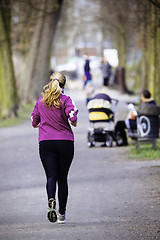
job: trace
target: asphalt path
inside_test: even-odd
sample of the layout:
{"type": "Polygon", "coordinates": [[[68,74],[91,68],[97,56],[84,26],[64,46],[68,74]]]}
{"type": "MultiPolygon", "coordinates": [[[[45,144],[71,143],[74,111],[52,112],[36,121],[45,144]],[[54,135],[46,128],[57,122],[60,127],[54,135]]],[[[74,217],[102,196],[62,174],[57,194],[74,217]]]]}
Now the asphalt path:
{"type": "MultiPolygon", "coordinates": [[[[69,197],[67,207],[67,222],[63,225],[56,223],[50,223],[47,218],[47,198],[45,190],[45,175],[39,158],[38,149],[38,130],[31,127],[30,116],[26,122],[17,126],[0,129],[0,236],[0,240],[52,240],[135,240],[140,239],[145,240],[160,239],[160,227],[159,223],[160,211],[159,185],[160,175],[160,161],[139,161],[128,158],[128,147],[118,147],[114,146],[110,148],[98,146],[88,149],[87,142],[88,114],[85,104],[85,93],[80,90],[74,90],[69,92],[74,99],[79,110],[78,127],[73,129],[75,134],[75,156],[70,170],[69,179],[69,197]]],[[[116,114],[122,114],[122,106],[127,98],[117,95],[119,93],[111,91],[111,94],[117,96],[120,101],[119,109],[116,114]]]]}

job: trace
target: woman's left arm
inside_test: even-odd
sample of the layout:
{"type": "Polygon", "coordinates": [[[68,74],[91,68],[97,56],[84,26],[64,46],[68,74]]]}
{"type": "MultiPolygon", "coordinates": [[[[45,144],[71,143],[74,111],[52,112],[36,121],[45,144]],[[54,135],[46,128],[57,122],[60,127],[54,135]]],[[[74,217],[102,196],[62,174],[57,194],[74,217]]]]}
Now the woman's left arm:
{"type": "Polygon", "coordinates": [[[39,126],[40,120],[40,114],[38,110],[38,103],[36,103],[36,104],[31,115],[32,125],[35,129],[36,128],[39,126]]]}

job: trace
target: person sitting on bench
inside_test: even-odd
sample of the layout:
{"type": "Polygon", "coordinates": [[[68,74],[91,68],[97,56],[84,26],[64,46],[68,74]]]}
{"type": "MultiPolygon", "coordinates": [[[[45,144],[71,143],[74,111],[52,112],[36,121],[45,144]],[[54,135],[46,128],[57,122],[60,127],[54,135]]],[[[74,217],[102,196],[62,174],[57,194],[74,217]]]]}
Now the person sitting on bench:
{"type": "MultiPolygon", "coordinates": [[[[122,143],[118,145],[120,146],[127,146],[128,144],[127,136],[126,133],[125,129],[137,130],[137,121],[136,123],[137,112],[133,104],[129,104],[128,107],[130,111],[128,117],[127,115],[127,119],[123,121],[118,121],[115,127],[115,137],[119,132],[121,139],[122,137],[122,143]]],[[[146,89],[142,91],[141,95],[141,99],[142,103],[139,109],[139,111],[143,109],[145,106],[149,104],[156,105],[156,103],[152,97],[151,98],[151,94],[148,89],[147,91],[146,89]]]]}

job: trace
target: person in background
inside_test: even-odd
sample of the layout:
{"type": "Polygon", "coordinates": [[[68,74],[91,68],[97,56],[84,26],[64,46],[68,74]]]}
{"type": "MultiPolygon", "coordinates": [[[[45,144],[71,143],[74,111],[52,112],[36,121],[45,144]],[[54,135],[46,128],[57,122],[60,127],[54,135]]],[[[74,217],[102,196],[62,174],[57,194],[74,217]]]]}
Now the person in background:
{"type": "Polygon", "coordinates": [[[47,180],[46,188],[47,192],[48,200],[48,206],[49,210],[47,215],[50,222],[56,222],[58,217],[58,223],[65,223],[66,217],[66,209],[68,194],[68,183],[67,179],[69,170],[71,165],[74,154],[74,135],[71,126],[72,124],[75,128],[77,125],[77,117],[78,111],[72,99],[68,96],[61,92],[65,88],[66,78],[63,74],[59,73],[53,73],[50,77],[49,83],[43,87],[42,97],[40,97],[36,103],[32,113],[32,125],[34,128],[39,127],[39,152],[40,156],[45,172],[47,180]],[[56,193],[56,183],[58,186],[58,192],[59,210],[57,214],[56,210],[56,201],[55,197],[56,193]]]}
{"type": "Polygon", "coordinates": [[[141,99],[142,103],[140,107],[139,111],[142,110],[143,107],[149,104],[150,105],[156,105],[156,104],[155,100],[151,97],[151,93],[147,90],[143,90],[141,94],[141,99]]]}
{"type": "Polygon", "coordinates": [[[93,80],[92,79],[90,67],[90,62],[88,54],[87,57],[85,61],[84,70],[84,74],[83,79],[84,83],[83,88],[85,88],[85,87],[89,81],[93,80]]]}
{"type": "MultiPolygon", "coordinates": [[[[137,128],[137,121],[136,123],[137,112],[133,104],[129,104],[128,106],[129,112],[127,117],[125,121],[118,121],[115,127],[115,136],[119,133],[122,139],[122,144],[118,145],[121,146],[127,146],[128,144],[127,136],[126,133],[125,129],[127,129],[136,130],[137,128]]],[[[149,104],[156,105],[155,101],[154,100],[151,96],[151,93],[147,90],[143,90],[141,94],[141,99],[142,103],[138,111],[141,111],[144,107],[145,106],[149,104]]]]}
{"type": "Polygon", "coordinates": [[[109,85],[109,81],[112,73],[112,67],[109,63],[105,57],[103,57],[101,63],[100,67],[102,72],[103,80],[103,84],[104,86],[108,86],[109,85]]]}

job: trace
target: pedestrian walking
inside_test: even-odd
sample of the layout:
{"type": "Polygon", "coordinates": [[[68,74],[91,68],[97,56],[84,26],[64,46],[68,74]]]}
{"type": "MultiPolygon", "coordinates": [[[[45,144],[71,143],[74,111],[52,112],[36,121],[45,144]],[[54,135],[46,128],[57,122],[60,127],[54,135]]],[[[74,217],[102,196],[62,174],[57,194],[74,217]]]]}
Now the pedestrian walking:
{"type": "Polygon", "coordinates": [[[39,127],[39,152],[42,164],[44,168],[47,180],[46,188],[48,199],[48,207],[49,209],[47,214],[49,221],[54,222],[58,219],[58,223],[65,223],[66,217],[66,208],[68,196],[68,183],[67,179],[69,170],[73,159],[74,153],[74,135],[71,126],[72,124],[75,128],[77,125],[77,117],[78,111],[71,97],[64,94],[64,89],[66,81],[66,77],[60,73],[53,73],[50,77],[49,83],[43,87],[42,97],[40,97],[36,103],[32,113],[32,125],[34,128],[39,127]],[[58,195],[59,209],[56,213],[56,184],[58,187],[58,195]]]}
{"type": "Polygon", "coordinates": [[[101,62],[100,68],[101,68],[103,79],[103,84],[104,86],[108,86],[109,85],[109,81],[112,73],[112,67],[109,63],[106,58],[103,58],[101,62]]]}
{"type": "Polygon", "coordinates": [[[88,83],[89,82],[93,79],[92,78],[90,67],[90,62],[88,54],[87,57],[85,61],[84,68],[84,72],[83,79],[84,83],[83,88],[85,88],[88,83]]]}

